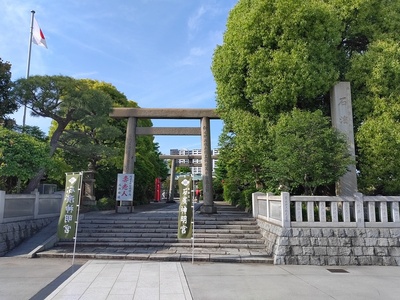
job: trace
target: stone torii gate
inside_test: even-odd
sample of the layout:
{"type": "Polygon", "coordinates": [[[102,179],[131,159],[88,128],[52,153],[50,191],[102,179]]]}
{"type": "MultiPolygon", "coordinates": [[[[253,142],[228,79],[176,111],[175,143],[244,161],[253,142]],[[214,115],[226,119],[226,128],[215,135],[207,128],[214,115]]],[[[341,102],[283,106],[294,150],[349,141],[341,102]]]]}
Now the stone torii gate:
{"type": "MultiPolygon", "coordinates": [[[[213,201],[212,178],[212,161],[211,150],[210,127],[210,119],[219,119],[214,109],[183,109],[161,108],[114,108],[110,116],[114,118],[128,118],[126,134],[125,149],[123,169],[124,174],[134,174],[134,165],[136,158],[136,135],[200,135],[201,137],[203,186],[203,204],[201,208],[201,212],[206,213],[216,213],[216,208],[213,201]],[[138,127],[136,121],[141,118],[146,119],[196,119],[200,120],[200,127],[138,127]]],[[[117,206],[117,212],[130,212],[132,206],[117,206]]]]}
{"type": "MultiPolygon", "coordinates": [[[[200,155],[160,155],[161,160],[162,159],[170,159],[171,161],[171,168],[170,181],[169,192],[169,196],[168,200],[173,200],[174,198],[174,183],[176,172],[176,165],[177,165],[176,161],[180,159],[191,160],[196,159],[200,159],[203,157],[200,155]]],[[[183,164],[179,163],[179,166],[201,166],[202,168],[202,163],[195,163],[183,164]]],[[[214,155],[210,158],[214,159],[218,158],[218,155],[214,155]]]]}

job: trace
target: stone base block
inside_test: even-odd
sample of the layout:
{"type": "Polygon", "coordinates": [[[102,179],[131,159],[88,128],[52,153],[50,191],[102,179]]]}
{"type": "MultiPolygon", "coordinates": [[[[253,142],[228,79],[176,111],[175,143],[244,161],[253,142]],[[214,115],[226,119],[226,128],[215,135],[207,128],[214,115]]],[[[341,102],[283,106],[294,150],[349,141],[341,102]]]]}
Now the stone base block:
{"type": "Polygon", "coordinates": [[[95,206],[96,204],[96,200],[83,199],[82,204],[84,206],[95,206]]]}
{"type": "Polygon", "coordinates": [[[217,213],[217,207],[216,207],[213,205],[202,205],[200,209],[200,212],[203,213],[212,214],[217,213]]]}
{"type": "Polygon", "coordinates": [[[117,206],[116,209],[116,213],[132,213],[133,211],[133,206],[117,206]]]}

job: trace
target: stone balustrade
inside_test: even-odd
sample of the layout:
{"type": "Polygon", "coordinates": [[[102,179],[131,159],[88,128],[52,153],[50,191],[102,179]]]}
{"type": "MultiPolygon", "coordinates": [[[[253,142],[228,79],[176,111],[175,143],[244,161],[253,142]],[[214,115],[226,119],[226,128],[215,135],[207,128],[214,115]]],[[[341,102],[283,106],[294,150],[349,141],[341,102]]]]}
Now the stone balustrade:
{"type": "Polygon", "coordinates": [[[400,196],[365,196],[360,193],[356,193],[354,197],[307,196],[292,196],[288,193],[283,193],[278,195],[259,193],[253,193],[253,216],[281,226],[285,228],[296,228],[303,227],[314,228],[318,227],[341,228],[345,227],[368,228],[400,228],[400,216],[399,212],[400,196]]]}
{"type": "Polygon", "coordinates": [[[61,206],[63,198],[63,194],[40,194],[36,192],[32,194],[7,194],[3,191],[0,191],[0,257],[4,255],[9,251],[18,246],[21,242],[30,237],[49,224],[60,215],[61,206]]]}
{"type": "Polygon", "coordinates": [[[63,195],[58,193],[52,194],[40,194],[37,191],[31,194],[7,194],[3,191],[0,191],[0,223],[16,222],[18,221],[29,220],[59,216],[63,199],[63,195]]]}
{"type": "Polygon", "coordinates": [[[253,215],[257,220],[266,241],[266,247],[274,258],[274,264],[347,265],[400,265],[400,224],[399,207],[400,197],[378,196],[365,196],[359,193],[352,197],[298,196],[290,196],[288,192],[277,195],[258,193],[253,193],[253,215]]]}

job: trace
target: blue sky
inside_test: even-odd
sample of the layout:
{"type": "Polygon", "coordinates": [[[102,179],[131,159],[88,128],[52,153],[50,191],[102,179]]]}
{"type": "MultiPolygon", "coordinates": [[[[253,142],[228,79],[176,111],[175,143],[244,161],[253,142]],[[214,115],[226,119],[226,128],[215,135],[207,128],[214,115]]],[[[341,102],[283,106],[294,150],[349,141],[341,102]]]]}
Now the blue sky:
{"type": "MultiPolygon", "coordinates": [[[[210,69],[214,50],[222,41],[228,15],[238,0],[137,0],[133,1],[119,0],[60,0],[54,1],[0,0],[0,9],[2,13],[0,25],[3,29],[0,38],[0,58],[12,64],[12,80],[26,76],[31,9],[36,11],[35,17],[46,38],[48,49],[32,44],[30,75],[64,75],[76,78],[88,78],[111,83],[130,100],[136,101],[141,108],[215,108],[215,83],[210,69]]],[[[168,153],[171,148],[200,148],[200,137],[174,136],[157,136],[155,141],[159,143],[161,153],[168,153]]],[[[153,120],[154,126],[199,126],[199,121],[153,120]]],[[[218,147],[218,137],[222,128],[222,120],[211,121],[212,135],[211,143],[213,148],[218,147]]],[[[33,118],[28,116],[26,124],[39,126],[46,134],[50,123],[49,119],[33,118]]],[[[18,124],[22,124],[22,110],[14,115],[18,124]]]]}

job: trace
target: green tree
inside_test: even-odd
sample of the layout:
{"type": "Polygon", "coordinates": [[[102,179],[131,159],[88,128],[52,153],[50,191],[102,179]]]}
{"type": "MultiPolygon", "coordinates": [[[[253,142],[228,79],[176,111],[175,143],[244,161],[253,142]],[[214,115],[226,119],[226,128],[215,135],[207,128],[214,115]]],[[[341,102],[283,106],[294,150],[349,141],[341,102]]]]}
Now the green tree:
{"type": "MultiPolygon", "coordinates": [[[[50,138],[50,143],[49,156],[52,157],[59,145],[59,141],[62,134],[70,123],[74,121],[79,121],[85,124],[96,124],[96,120],[103,119],[112,110],[112,103],[108,95],[100,91],[93,89],[83,80],[78,80],[65,76],[33,76],[26,79],[20,79],[15,82],[12,94],[14,100],[20,105],[26,105],[31,111],[31,116],[50,117],[55,123],[55,127],[50,138]]],[[[30,181],[25,192],[29,192],[36,188],[45,173],[45,169],[43,167],[30,181]]]]}
{"type": "MultiPolygon", "coordinates": [[[[60,137],[58,153],[59,161],[64,161],[72,170],[87,170],[95,172],[96,183],[95,187],[96,199],[115,197],[117,174],[122,172],[122,167],[125,145],[126,120],[117,120],[109,117],[109,105],[104,103],[97,107],[96,114],[103,117],[92,119],[83,119],[71,121],[60,137]]],[[[155,178],[166,176],[160,160],[158,151],[152,136],[141,136],[137,137],[135,172],[135,187],[134,200],[136,204],[145,202],[153,196],[155,178]]],[[[130,101],[112,85],[108,83],[85,79],[84,82],[92,89],[107,94],[114,107],[138,107],[137,103],[130,101]]],[[[151,120],[138,120],[138,126],[152,126],[151,120]]],[[[57,173],[52,176],[57,177],[57,173]]]]}
{"type": "Polygon", "coordinates": [[[364,193],[369,194],[397,195],[400,191],[399,181],[400,175],[400,123],[387,113],[380,116],[368,119],[361,126],[357,137],[357,141],[360,147],[359,154],[360,152],[359,165],[361,170],[359,178],[360,187],[364,193]]]}
{"type": "Polygon", "coordinates": [[[12,127],[11,125],[12,123],[7,115],[14,113],[18,108],[18,106],[13,100],[10,96],[10,92],[12,87],[11,74],[11,63],[5,62],[0,58],[0,119],[6,127],[12,127]]]}
{"type": "Polygon", "coordinates": [[[318,187],[323,186],[328,186],[335,183],[339,177],[345,174],[348,166],[354,162],[350,159],[350,155],[347,148],[345,137],[340,135],[331,127],[330,120],[322,115],[322,111],[309,112],[296,109],[289,114],[282,114],[272,131],[273,137],[273,160],[265,162],[271,165],[270,170],[271,184],[277,186],[281,185],[292,191],[294,189],[302,187],[306,195],[314,195],[318,187]]]}
{"type": "MultiPolygon", "coordinates": [[[[337,0],[325,1],[313,0],[302,2],[291,0],[240,0],[230,13],[222,45],[216,48],[213,59],[212,69],[217,85],[217,107],[228,134],[224,137],[226,144],[222,143],[222,147],[232,147],[227,164],[227,175],[239,172],[242,178],[237,178],[241,184],[246,184],[250,177],[253,181],[268,182],[264,189],[273,189],[268,178],[272,165],[260,161],[270,161],[271,157],[269,153],[275,146],[271,136],[272,129],[283,114],[291,112],[295,108],[310,112],[321,110],[325,116],[329,116],[330,89],[338,80],[351,82],[354,102],[355,132],[359,135],[359,128],[368,118],[380,116],[386,110],[394,111],[397,106],[399,67],[398,47],[399,42],[398,33],[400,26],[400,2],[387,0],[337,0]],[[233,161],[244,161],[245,167],[233,161]],[[254,169],[260,170],[256,176],[254,169]]],[[[367,160],[361,156],[367,155],[367,151],[361,151],[356,154],[363,163],[358,165],[361,176],[366,174],[367,160]]],[[[360,144],[355,150],[367,147],[360,144]]],[[[240,184],[236,181],[232,186],[240,184]]]]}
{"type": "MultiPolygon", "coordinates": [[[[216,171],[216,180],[222,184],[223,192],[223,199],[234,205],[239,205],[242,207],[247,208],[251,206],[251,199],[244,197],[254,191],[258,188],[263,188],[265,183],[264,176],[264,171],[262,161],[268,152],[262,150],[265,141],[261,139],[257,140],[257,135],[251,135],[247,137],[252,141],[245,141],[245,134],[234,134],[233,131],[228,131],[226,125],[220,139],[220,151],[216,171]]],[[[258,122],[253,123],[250,119],[242,119],[248,126],[243,128],[248,131],[258,122]]],[[[261,134],[266,133],[263,131],[258,131],[261,134]]]]}
{"type": "Polygon", "coordinates": [[[363,55],[358,55],[354,57],[352,69],[348,76],[352,79],[354,89],[360,91],[354,98],[354,104],[358,113],[356,121],[358,127],[356,138],[359,156],[359,189],[368,194],[378,194],[392,195],[400,193],[400,175],[398,171],[400,167],[399,153],[400,103],[400,47],[398,41],[387,39],[370,43],[368,52],[363,55]]]}
{"type": "Polygon", "coordinates": [[[23,184],[38,172],[38,170],[44,167],[48,167],[50,162],[48,147],[47,143],[38,140],[26,134],[22,134],[2,127],[0,127],[0,190],[4,190],[9,193],[14,192],[19,192],[19,182],[23,184]]]}
{"type": "Polygon", "coordinates": [[[230,110],[235,109],[244,110],[263,117],[276,120],[280,112],[288,112],[295,106],[301,108],[316,107],[326,104],[324,95],[339,78],[338,64],[340,51],[331,51],[337,48],[341,41],[341,25],[340,20],[332,10],[329,3],[314,0],[300,3],[292,0],[241,0],[231,12],[224,37],[224,44],[215,50],[212,68],[217,85],[217,100],[218,108],[224,119],[229,120],[230,110]]]}
{"type": "MultiPolygon", "coordinates": [[[[117,155],[119,151],[115,146],[115,142],[123,133],[109,122],[109,114],[113,105],[111,97],[105,97],[97,102],[96,109],[90,112],[97,117],[90,117],[72,121],[68,125],[60,137],[59,143],[59,147],[63,149],[64,153],[68,155],[69,160],[75,160],[73,165],[81,170],[96,171],[98,165],[101,160],[117,155]]],[[[91,88],[96,89],[93,85],[91,88]]]]}
{"type": "Polygon", "coordinates": [[[24,133],[35,138],[40,141],[47,142],[48,140],[48,136],[37,126],[33,126],[25,125],[24,127],[19,125],[15,125],[12,129],[13,130],[20,133],[24,133]]]}
{"type": "Polygon", "coordinates": [[[191,173],[191,168],[187,166],[178,166],[176,169],[176,173],[191,173]]]}

